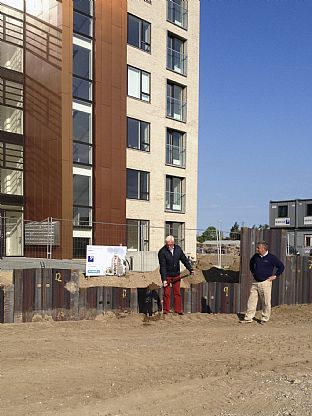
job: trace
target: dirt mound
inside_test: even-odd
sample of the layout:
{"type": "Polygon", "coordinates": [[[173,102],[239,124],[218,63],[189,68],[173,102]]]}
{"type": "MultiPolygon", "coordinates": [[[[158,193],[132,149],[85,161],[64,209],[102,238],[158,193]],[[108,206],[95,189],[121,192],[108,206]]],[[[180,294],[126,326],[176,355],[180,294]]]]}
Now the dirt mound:
{"type": "MultiPolygon", "coordinates": [[[[160,278],[159,269],[157,269],[151,272],[133,272],[131,271],[126,274],[126,276],[117,277],[113,276],[91,277],[85,277],[84,273],[80,275],[79,287],[84,288],[101,286],[110,287],[135,288],[145,288],[153,283],[159,287],[163,286],[160,278]]],[[[198,284],[204,281],[204,278],[201,270],[195,269],[195,275],[189,275],[189,272],[186,270],[181,273],[181,275],[183,278],[181,282],[181,287],[188,287],[192,284],[198,284]]]]}
{"type": "Polygon", "coordinates": [[[220,269],[216,267],[211,267],[210,269],[206,270],[202,270],[202,272],[207,282],[215,282],[234,283],[239,283],[239,271],[232,270],[220,269]]]}

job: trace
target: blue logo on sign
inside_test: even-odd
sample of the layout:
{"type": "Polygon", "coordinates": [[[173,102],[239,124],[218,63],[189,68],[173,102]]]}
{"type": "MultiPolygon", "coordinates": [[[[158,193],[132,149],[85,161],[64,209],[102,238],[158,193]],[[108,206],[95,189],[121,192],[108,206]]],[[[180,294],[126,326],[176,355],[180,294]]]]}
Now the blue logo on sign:
{"type": "Polygon", "coordinates": [[[88,262],[94,262],[94,256],[88,256],[88,262]]]}

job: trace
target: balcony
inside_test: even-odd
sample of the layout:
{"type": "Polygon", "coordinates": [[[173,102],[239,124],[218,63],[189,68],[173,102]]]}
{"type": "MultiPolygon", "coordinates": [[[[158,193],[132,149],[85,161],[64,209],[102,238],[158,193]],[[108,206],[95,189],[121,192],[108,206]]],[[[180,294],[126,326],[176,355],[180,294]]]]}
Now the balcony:
{"type": "Polygon", "coordinates": [[[186,122],[187,105],[185,101],[168,96],[167,97],[167,117],[173,118],[175,120],[186,122]]]}
{"type": "Polygon", "coordinates": [[[187,19],[188,15],[187,6],[187,1],[183,0],[167,0],[167,20],[178,26],[183,27],[181,28],[187,29],[187,23],[188,25],[187,19]]]}
{"type": "Polygon", "coordinates": [[[167,48],[167,68],[172,70],[180,74],[185,75],[187,74],[187,55],[179,52],[179,51],[169,48],[167,48]]]}

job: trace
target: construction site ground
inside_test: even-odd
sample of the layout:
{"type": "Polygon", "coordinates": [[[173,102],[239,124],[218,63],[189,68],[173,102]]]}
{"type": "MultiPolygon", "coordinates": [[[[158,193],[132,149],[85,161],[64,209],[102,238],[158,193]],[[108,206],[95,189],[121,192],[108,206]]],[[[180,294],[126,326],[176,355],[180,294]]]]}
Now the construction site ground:
{"type": "Polygon", "coordinates": [[[251,324],[239,324],[237,315],[188,314],[183,316],[168,315],[144,324],[142,315],[102,315],[93,321],[45,322],[0,325],[0,407],[2,416],[56,416],[183,416],[279,416],[286,415],[307,416],[312,414],[312,305],[273,308],[271,321],[264,325],[259,325],[256,321],[251,324]]]}

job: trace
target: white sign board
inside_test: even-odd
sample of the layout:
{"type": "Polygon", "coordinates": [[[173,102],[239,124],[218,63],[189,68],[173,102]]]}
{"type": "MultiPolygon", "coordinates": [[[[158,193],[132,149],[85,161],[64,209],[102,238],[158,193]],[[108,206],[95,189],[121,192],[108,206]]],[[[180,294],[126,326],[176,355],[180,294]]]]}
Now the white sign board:
{"type": "Polygon", "coordinates": [[[290,224],[290,218],[276,218],[275,221],[275,226],[289,226],[290,224]]]}
{"type": "Polygon", "coordinates": [[[87,245],[86,266],[86,275],[89,276],[122,276],[126,274],[126,257],[127,247],[123,246],[107,246],[91,245],[87,245]]]}
{"type": "Polygon", "coordinates": [[[312,216],[307,216],[309,217],[304,217],[304,225],[312,225],[312,216]]]}

